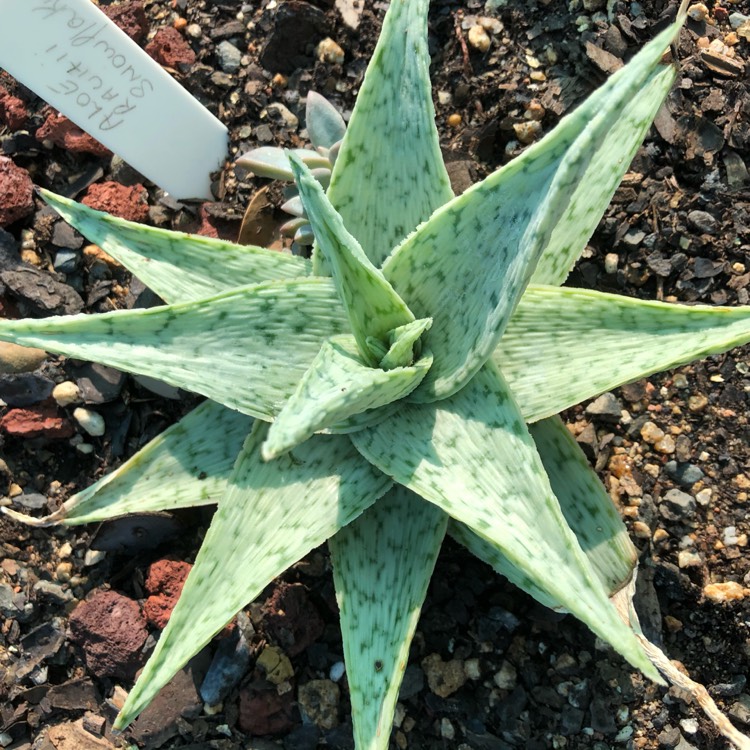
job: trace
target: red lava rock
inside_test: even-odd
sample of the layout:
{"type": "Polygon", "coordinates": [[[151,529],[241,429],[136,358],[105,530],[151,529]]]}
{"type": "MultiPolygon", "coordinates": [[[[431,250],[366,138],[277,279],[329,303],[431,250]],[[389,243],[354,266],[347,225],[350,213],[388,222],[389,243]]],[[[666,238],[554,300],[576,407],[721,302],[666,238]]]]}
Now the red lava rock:
{"type": "Polygon", "coordinates": [[[324,623],[308,595],[305,586],[299,583],[291,584],[281,582],[264,605],[264,621],[268,632],[290,657],[300,653],[319,638],[324,633],[324,623]]]}
{"type": "Polygon", "coordinates": [[[112,181],[90,185],[82,201],[86,205],[97,210],[104,211],[124,219],[137,222],[145,220],[148,216],[147,192],[141,183],[129,187],[112,181]]]}
{"type": "Polygon", "coordinates": [[[147,638],[146,622],[136,602],[114,591],[99,591],[78,606],[71,615],[69,621],[72,638],[84,651],[88,668],[97,678],[106,676],[131,678],[142,663],[141,650],[147,638]]]}
{"type": "Polygon", "coordinates": [[[149,623],[160,629],[164,628],[179,597],[186,579],[193,565],[186,562],[166,560],[160,560],[150,566],[145,584],[145,588],[150,595],[147,599],[144,606],[144,613],[149,623]]]}
{"type": "Polygon", "coordinates": [[[102,157],[112,154],[108,149],[62,114],[52,112],[47,117],[44,123],[36,132],[36,137],[38,141],[48,140],[57,146],[74,153],[87,153],[102,157]]]}
{"type": "Polygon", "coordinates": [[[133,1],[102,7],[103,12],[122,30],[136,43],[140,43],[144,37],[148,27],[148,23],[143,4],[140,0],[133,0],[133,1]]]}
{"type": "Polygon", "coordinates": [[[151,42],[145,47],[145,51],[157,62],[162,65],[173,68],[183,65],[192,65],[196,59],[195,53],[187,42],[174,27],[162,27],[156,33],[151,42]]]}
{"type": "Polygon", "coordinates": [[[24,103],[21,99],[12,95],[5,89],[0,86],[0,122],[4,122],[10,130],[17,130],[23,127],[28,118],[28,112],[24,103]]]}
{"type": "Polygon", "coordinates": [[[286,733],[295,727],[298,722],[293,701],[293,691],[290,690],[280,696],[275,689],[258,690],[249,685],[241,690],[239,696],[239,711],[238,724],[241,731],[252,736],[277,735],[286,733]]]}
{"type": "Polygon", "coordinates": [[[10,409],[0,420],[0,430],[11,436],[26,438],[44,437],[50,439],[60,439],[72,437],[76,433],[72,423],[59,415],[56,405],[46,404],[41,404],[30,408],[18,408],[10,409]]]}
{"type": "Polygon", "coordinates": [[[30,214],[34,211],[33,193],[33,184],[27,171],[16,165],[10,158],[2,156],[0,160],[0,227],[5,227],[30,214]]]}

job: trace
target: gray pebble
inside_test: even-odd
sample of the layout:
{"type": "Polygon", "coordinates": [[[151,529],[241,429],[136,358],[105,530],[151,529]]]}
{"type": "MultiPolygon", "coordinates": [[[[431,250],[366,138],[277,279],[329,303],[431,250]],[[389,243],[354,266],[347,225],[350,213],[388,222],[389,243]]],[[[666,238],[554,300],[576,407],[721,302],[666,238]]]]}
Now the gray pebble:
{"type": "Polygon", "coordinates": [[[664,496],[660,505],[660,511],[663,516],[669,520],[681,520],[693,513],[696,509],[697,503],[694,497],[678,489],[670,489],[664,496]]]}
{"type": "Polygon", "coordinates": [[[688,224],[694,229],[709,234],[714,234],[716,231],[718,222],[712,215],[705,211],[697,210],[693,210],[688,213],[687,218],[688,224]]]}
{"type": "Polygon", "coordinates": [[[67,274],[75,272],[79,262],[79,253],[72,249],[66,248],[61,248],[55,255],[53,263],[54,268],[57,272],[67,274]]]}
{"type": "Polygon", "coordinates": [[[610,420],[620,420],[622,409],[622,403],[610,392],[606,392],[600,396],[586,407],[586,413],[591,416],[596,416],[610,420]]]}
{"type": "Polygon", "coordinates": [[[30,373],[0,374],[0,398],[10,407],[24,407],[46,400],[52,392],[54,385],[52,381],[42,375],[30,373]]]}
{"type": "Polygon", "coordinates": [[[227,40],[220,42],[216,49],[217,58],[221,69],[227,73],[235,73],[239,70],[241,63],[241,58],[242,54],[238,48],[227,40]]]}
{"type": "Polygon", "coordinates": [[[39,580],[34,584],[33,589],[39,596],[53,601],[60,604],[64,604],[73,600],[74,598],[72,593],[69,589],[65,588],[60,584],[43,580],[39,580]]]}
{"type": "Polygon", "coordinates": [[[667,474],[679,484],[684,487],[689,487],[702,479],[704,475],[702,470],[698,467],[689,463],[683,463],[672,460],[666,463],[665,467],[667,474]]]}

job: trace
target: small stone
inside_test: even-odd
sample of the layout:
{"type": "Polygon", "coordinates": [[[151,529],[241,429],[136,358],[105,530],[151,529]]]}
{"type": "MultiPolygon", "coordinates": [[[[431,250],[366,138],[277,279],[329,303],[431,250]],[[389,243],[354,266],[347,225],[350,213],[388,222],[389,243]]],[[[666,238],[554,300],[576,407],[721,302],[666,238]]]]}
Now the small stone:
{"type": "Polygon", "coordinates": [[[465,684],[467,677],[461,661],[456,659],[444,662],[439,654],[433,653],[423,659],[421,664],[426,676],[431,691],[440,697],[446,698],[458,690],[465,684]]]}
{"type": "Polygon", "coordinates": [[[115,5],[108,5],[101,8],[110,19],[136,43],[140,43],[145,37],[148,27],[148,21],[143,3],[139,0],[122,3],[115,5]]]}
{"type": "Polygon", "coordinates": [[[703,478],[704,474],[701,469],[693,464],[680,462],[672,460],[665,465],[666,473],[679,484],[684,487],[690,487],[703,478]]]}
{"type": "Polygon", "coordinates": [[[325,626],[304,585],[298,584],[279,583],[263,607],[265,627],[267,631],[275,641],[289,656],[293,657],[302,652],[323,634],[325,626]]]}
{"type": "Polygon", "coordinates": [[[12,131],[18,130],[24,127],[29,115],[26,107],[23,101],[19,98],[10,94],[8,91],[0,86],[0,122],[4,123],[12,131]]]}
{"type": "Polygon", "coordinates": [[[703,590],[704,596],[711,601],[717,603],[724,603],[742,600],[747,597],[750,591],[737,582],[730,581],[721,583],[712,583],[705,586],[703,590]]]}
{"type": "Polygon", "coordinates": [[[742,693],[739,698],[730,708],[728,712],[729,717],[747,726],[750,726],[750,695],[742,693]]]}
{"type": "Polygon", "coordinates": [[[293,691],[279,695],[276,689],[259,689],[248,685],[240,690],[238,712],[238,725],[240,730],[246,734],[254,736],[279,735],[289,733],[299,722],[299,717],[295,715],[293,691]]]}
{"type": "Polygon", "coordinates": [[[688,7],[687,14],[690,19],[697,22],[701,22],[707,19],[709,14],[707,6],[702,3],[696,3],[688,7]]]}
{"type": "Polygon", "coordinates": [[[648,443],[653,444],[665,437],[665,433],[652,421],[647,421],[642,426],[640,432],[643,439],[648,443]]]}
{"type": "Polygon", "coordinates": [[[33,189],[33,183],[27,170],[17,165],[8,157],[0,156],[0,227],[6,227],[34,212],[33,189]]]}
{"type": "Polygon", "coordinates": [[[72,437],[74,430],[72,424],[66,419],[58,415],[56,407],[45,404],[24,409],[20,408],[9,410],[0,420],[0,430],[11,436],[27,438],[43,437],[49,439],[60,439],[72,437]]]}
{"type": "Polygon", "coordinates": [[[632,526],[633,533],[637,538],[646,539],[650,538],[651,534],[650,527],[645,523],[641,521],[635,521],[632,526]]]}
{"type": "Polygon", "coordinates": [[[453,113],[448,116],[446,121],[447,125],[452,128],[457,128],[461,126],[462,122],[462,116],[458,113],[453,113]]]}
{"type": "Polygon", "coordinates": [[[517,672],[514,666],[506,660],[504,660],[501,665],[500,670],[494,675],[493,680],[496,686],[502,689],[511,690],[517,685],[517,672]]]}
{"type": "Polygon", "coordinates": [[[0,342],[0,373],[11,374],[26,372],[32,372],[39,367],[46,358],[46,352],[40,349],[20,346],[12,343],[0,342]]]}
{"type": "Polygon", "coordinates": [[[480,25],[475,25],[470,28],[468,32],[468,42],[473,48],[482,53],[486,53],[491,44],[491,40],[486,30],[480,25]]]}
{"type": "Polygon", "coordinates": [[[49,141],[58,147],[63,148],[73,153],[85,153],[100,157],[110,156],[111,152],[94,138],[62,114],[51,113],[35,134],[36,139],[40,141],[49,141]]]}
{"type": "Polygon", "coordinates": [[[73,416],[80,426],[91,436],[98,437],[104,435],[106,428],[104,419],[101,415],[94,411],[83,407],[78,407],[73,411],[73,416]]]}
{"type": "Polygon", "coordinates": [[[664,496],[660,505],[660,510],[664,516],[670,520],[680,520],[694,513],[697,505],[695,498],[688,494],[678,489],[670,489],[664,496]]]}
{"type": "Polygon", "coordinates": [[[99,591],[78,606],[70,616],[71,637],[84,651],[89,669],[98,677],[110,676],[130,678],[141,664],[142,658],[141,651],[147,636],[146,623],[136,602],[113,591],[99,591]]]}
{"type": "Polygon", "coordinates": [[[256,665],[264,670],[266,679],[273,684],[278,685],[290,680],[294,677],[294,670],[290,660],[279,647],[272,646],[266,646],[257,658],[256,665]]]}
{"type": "Polygon", "coordinates": [[[608,421],[619,421],[622,411],[622,403],[610,392],[606,392],[600,396],[586,407],[586,413],[587,415],[600,417],[608,421]]]}
{"type": "Polygon", "coordinates": [[[187,26],[185,31],[188,36],[194,39],[200,39],[202,35],[202,29],[200,25],[196,23],[192,23],[187,26]]]}
{"type": "Polygon", "coordinates": [[[455,739],[455,728],[451,722],[448,718],[442,717],[440,725],[440,733],[442,738],[449,741],[455,739]]]}
{"type": "Polygon", "coordinates": [[[618,267],[619,257],[618,253],[607,253],[605,257],[604,268],[606,273],[609,275],[616,273],[618,267]]]}
{"type": "Polygon", "coordinates": [[[91,208],[111,214],[130,221],[142,222],[148,218],[148,209],[147,192],[141,184],[126,186],[111,181],[91,185],[87,191],[81,202],[91,208]]]}
{"type": "Polygon", "coordinates": [[[345,57],[344,51],[339,44],[329,37],[325,37],[318,45],[316,49],[316,56],[321,62],[333,64],[343,64],[345,57]]]}
{"type": "Polygon", "coordinates": [[[339,724],[338,712],[340,697],[340,689],[338,685],[330,680],[313,680],[300,686],[298,690],[298,701],[301,712],[314,724],[323,730],[330,730],[339,724]]]}
{"type": "Polygon", "coordinates": [[[708,398],[703,394],[695,394],[697,395],[690,396],[688,400],[688,407],[691,412],[698,413],[702,412],[708,404],[708,398]]]}
{"type": "Polygon", "coordinates": [[[678,552],[678,565],[681,569],[693,567],[702,567],[703,561],[699,553],[698,553],[693,550],[689,550],[685,549],[678,552]]]}
{"type": "Polygon", "coordinates": [[[80,401],[81,394],[77,384],[71,381],[65,381],[53,387],[52,396],[59,406],[65,407],[80,401]]]}
{"type": "Polygon", "coordinates": [[[177,30],[170,26],[159,28],[152,40],[145,48],[146,52],[159,64],[172,68],[176,68],[184,66],[191,66],[196,61],[196,55],[188,43],[177,30]]]}
{"type": "Polygon", "coordinates": [[[239,71],[241,64],[241,60],[242,54],[238,48],[229,41],[223,40],[216,48],[217,59],[222,70],[228,73],[235,73],[239,71]]]}
{"type": "Polygon", "coordinates": [[[329,676],[331,680],[335,682],[339,682],[343,677],[345,673],[345,665],[343,661],[339,661],[334,663],[331,667],[329,671],[329,676]]]}
{"type": "Polygon", "coordinates": [[[158,560],[149,567],[145,585],[146,590],[149,594],[144,606],[144,614],[149,623],[160,629],[165,627],[180,595],[186,579],[192,567],[188,562],[169,560],[158,560]]]}
{"type": "Polygon", "coordinates": [[[540,122],[533,120],[524,120],[524,121],[512,124],[516,136],[519,141],[524,144],[527,145],[535,141],[542,131],[542,126],[540,122]]]}
{"type": "Polygon", "coordinates": [[[667,434],[654,443],[654,449],[658,452],[664,454],[671,454],[675,452],[675,443],[674,439],[671,435],[667,434]]]}
{"type": "Polygon", "coordinates": [[[248,639],[254,632],[247,613],[239,612],[236,618],[236,626],[224,637],[220,639],[209,668],[200,687],[200,695],[205,708],[220,710],[224,699],[240,682],[247,672],[250,663],[251,651],[248,639]]]}
{"type": "Polygon", "coordinates": [[[718,228],[718,222],[712,215],[705,211],[699,210],[692,210],[687,215],[688,224],[693,228],[703,233],[714,235],[718,228]]]}
{"type": "Polygon", "coordinates": [[[296,130],[299,124],[299,119],[283,104],[279,102],[273,102],[266,107],[263,114],[274,122],[282,126],[291,130],[296,130]]]}
{"type": "Polygon", "coordinates": [[[44,580],[39,580],[33,585],[33,590],[40,598],[48,600],[61,605],[68,603],[74,599],[72,592],[60,584],[44,580]]]}

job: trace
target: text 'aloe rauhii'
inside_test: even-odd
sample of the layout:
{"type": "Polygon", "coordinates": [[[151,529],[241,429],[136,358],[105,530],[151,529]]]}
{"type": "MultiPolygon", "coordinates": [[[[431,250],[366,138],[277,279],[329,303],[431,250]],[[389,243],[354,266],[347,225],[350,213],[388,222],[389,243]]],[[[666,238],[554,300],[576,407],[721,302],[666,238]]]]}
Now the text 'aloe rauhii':
{"type": "MultiPolygon", "coordinates": [[[[218,503],[218,509],[169,623],[119,715],[117,727],[127,726],[174,674],[270,582],[309,551],[328,540],[334,569],[357,748],[387,748],[398,691],[429,580],[446,531],[543,604],[569,610],[651,679],[661,681],[652,646],[643,638],[628,600],[636,553],[609,497],[556,413],[610,388],[750,340],[750,309],[667,305],[560,286],[585,246],[676,76],[675,64],[662,60],[685,18],[683,14],[542,140],[459,197],[454,196],[442,161],[430,93],[426,0],[393,0],[335,162],[327,192],[309,169],[319,167],[315,151],[290,152],[281,169],[294,175],[304,224],[316,239],[311,259],[140,226],[99,213],[47,192],[44,196],[72,225],[130,269],[168,304],[157,308],[58,318],[0,322],[1,339],[150,376],[208,397],[205,402],[113,473],[67,501],[55,515],[29,522],[80,524],[130,513],[218,503]],[[619,358],[625,340],[631,357],[619,358]]],[[[315,135],[329,147],[342,136],[340,122],[315,135]]]]}

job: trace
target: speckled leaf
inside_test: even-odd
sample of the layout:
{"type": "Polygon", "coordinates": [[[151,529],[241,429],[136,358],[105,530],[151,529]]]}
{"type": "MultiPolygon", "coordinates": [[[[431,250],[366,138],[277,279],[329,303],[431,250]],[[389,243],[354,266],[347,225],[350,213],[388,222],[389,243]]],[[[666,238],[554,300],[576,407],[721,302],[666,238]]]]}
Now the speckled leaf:
{"type": "Polygon", "coordinates": [[[41,348],[51,352],[102,363],[125,371],[154,377],[173,385],[197,392],[238,411],[267,420],[279,412],[327,338],[347,331],[347,321],[330,279],[310,279],[272,282],[234,290],[206,300],[144,310],[119,311],[98,315],[79,315],[38,320],[0,321],[0,339],[41,348]]]}
{"type": "MultiPolygon", "coordinates": [[[[443,163],[434,117],[429,70],[430,60],[427,41],[427,15],[429,0],[402,0],[390,4],[379,39],[357,98],[333,173],[328,196],[341,215],[349,231],[355,236],[370,259],[379,266],[394,246],[437,208],[452,197],[449,179],[443,163]]],[[[316,256],[316,273],[322,273],[318,261],[316,256]]]]}
{"type": "Polygon", "coordinates": [[[533,284],[561,285],[591,237],[646,134],[653,120],[676,77],[677,69],[671,65],[662,65],[653,72],[640,93],[632,99],[593,157],[572,196],[569,206],[552,232],[531,280],[533,284]]]}
{"type": "Polygon", "coordinates": [[[236,161],[236,165],[253,172],[256,176],[291,181],[293,177],[288,158],[290,153],[297,155],[311,168],[325,168],[329,166],[328,158],[311,149],[295,149],[291,151],[277,147],[269,146],[264,146],[252,150],[239,157],[236,161]]]}
{"type": "Polygon", "coordinates": [[[653,679],[660,679],[631,631],[621,621],[608,599],[606,592],[565,521],[531,437],[506,383],[490,362],[460,392],[438,404],[409,404],[380,425],[352,434],[349,438],[365,457],[385,473],[439,507],[501,550],[504,556],[535,585],[545,591],[616,648],[625,658],[653,679]]]}
{"type": "Polygon", "coordinates": [[[117,469],[67,500],[58,511],[44,518],[34,519],[11,512],[15,518],[37,525],[61,523],[72,525],[101,521],[131,513],[147,513],[216,503],[223,493],[237,456],[252,425],[252,418],[211,401],[206,401],[151,441],[117,469]]]}
{"type": "Polygon", "coordinates": [[[201,299],[228,289],[268,281],[297,278],[311,275],[311,263],[301,258],[252,246],[237,245],[216,239],[155,228],[124,220],[95,210],[48,191],[41,190],[42,197],[83,235],[121,263],[164,300],[171,303],[201,299]]]}
{"type": "Polygon", "coordinates": [[[623,70],[570,115],[566,116],[552,132],[516,159],[441,208],[398,247],[382,266],[384,274],[417,317],[433,316],[435,322],[424,338],[434,357],[434,364],[423,383],[410,398],[429,402],[453,394],[473,376],[492,353],[553,232],[573,200],[579,181],[585,178],[594,155],[606,145],[614,169],[622,156],[607,138],[636,98],[643,96],[652,72],[679,26],[675,24],[646,46],[623,70]]]}
{"type": "Polygon", "coordinates": [[[354,519],[387,491],[391,483],[358,455],[345,436],[320,437],[294,449],[289,455],[267,463],[261,460],[260,446],[266,436],[267,426],[257,422],[239,456],[226,493],[221,500],[178,602],[148,662],[131,692],[116,722],[118,729],[127,726],[179,669],[228,623],[235,614],[260,594],[267,584],[313,548],[321,544],[354,519]]]}
{"type": "Polygon", "coordinates": [[[410,367],[395,368],[388,371],[371,367],[363,361],[352,336],[337,336],[326,341],[272,425],[262,450],[265,460],[272,459],[311,437],[314,433],[338,424],[356,415],[379,408],[403,398],[420,383],[429,369],[431,358],[426,356],[410,367]]]}
{"type": "Polygon", "coordinates": [[[640,300],[574,288],[530,287],[520,303],[506,332],[493,356],[509,383],[527,422],[534,422],[618,386],[708,355],[722,352],[750,341],[750,306],[736,307],[687,306],[640,300]]]}
{"type": "Polygon", "coordinates": [[[414,361],[415,351],[421,350],[421,343],[418,344],[420,338],[423,334],[432,324],[432,318],[423,318],[391,330],[388,337],[389,345],[388,349],[380,360],[379,365],[386,370],[396,367],[402,367],[414,361]]]}
{"type": "MultiPolygon", "coordinates": [[[[565,519],[575,535],[592,568],[610,596],[628,583],[637,562],[637,552],[629,538],[627,530],[612,501],[571,434],[558,416],[537,422],[529,427],[554,493],[558,500],[565,519]]],[[[510,563],[500,550],[472,532],[465,525],[454,522],[451,526],[451,534],[474,554],[547,606],[558,607],[559,603],[510,563]]]]}
{"type": "Polygon", "coordinates": [[[402,487],[397,486],[353,522],[342,529],[329,541],[339,610],[357,750],[388,750],[396,702],[408,658],[410,645],[435,563],[446,529],[447,515],[438,508],[402,487]]]}
{"type": "Polygon", "coordinates": [[[414,318],[408,308],[386,280],[380,270],[374,266],[365,254],[356,239],[348,232],[340,216],[328,200],[322,188],[300,160],[290,154],[290,158],[296,182],[319,248],[329,265],[338,292],[348,313],[351,328],[362,356],[373,366],[379,364],[366,343],[369,337],[386,342],[389,331],[412,322],[414,318]]]}

